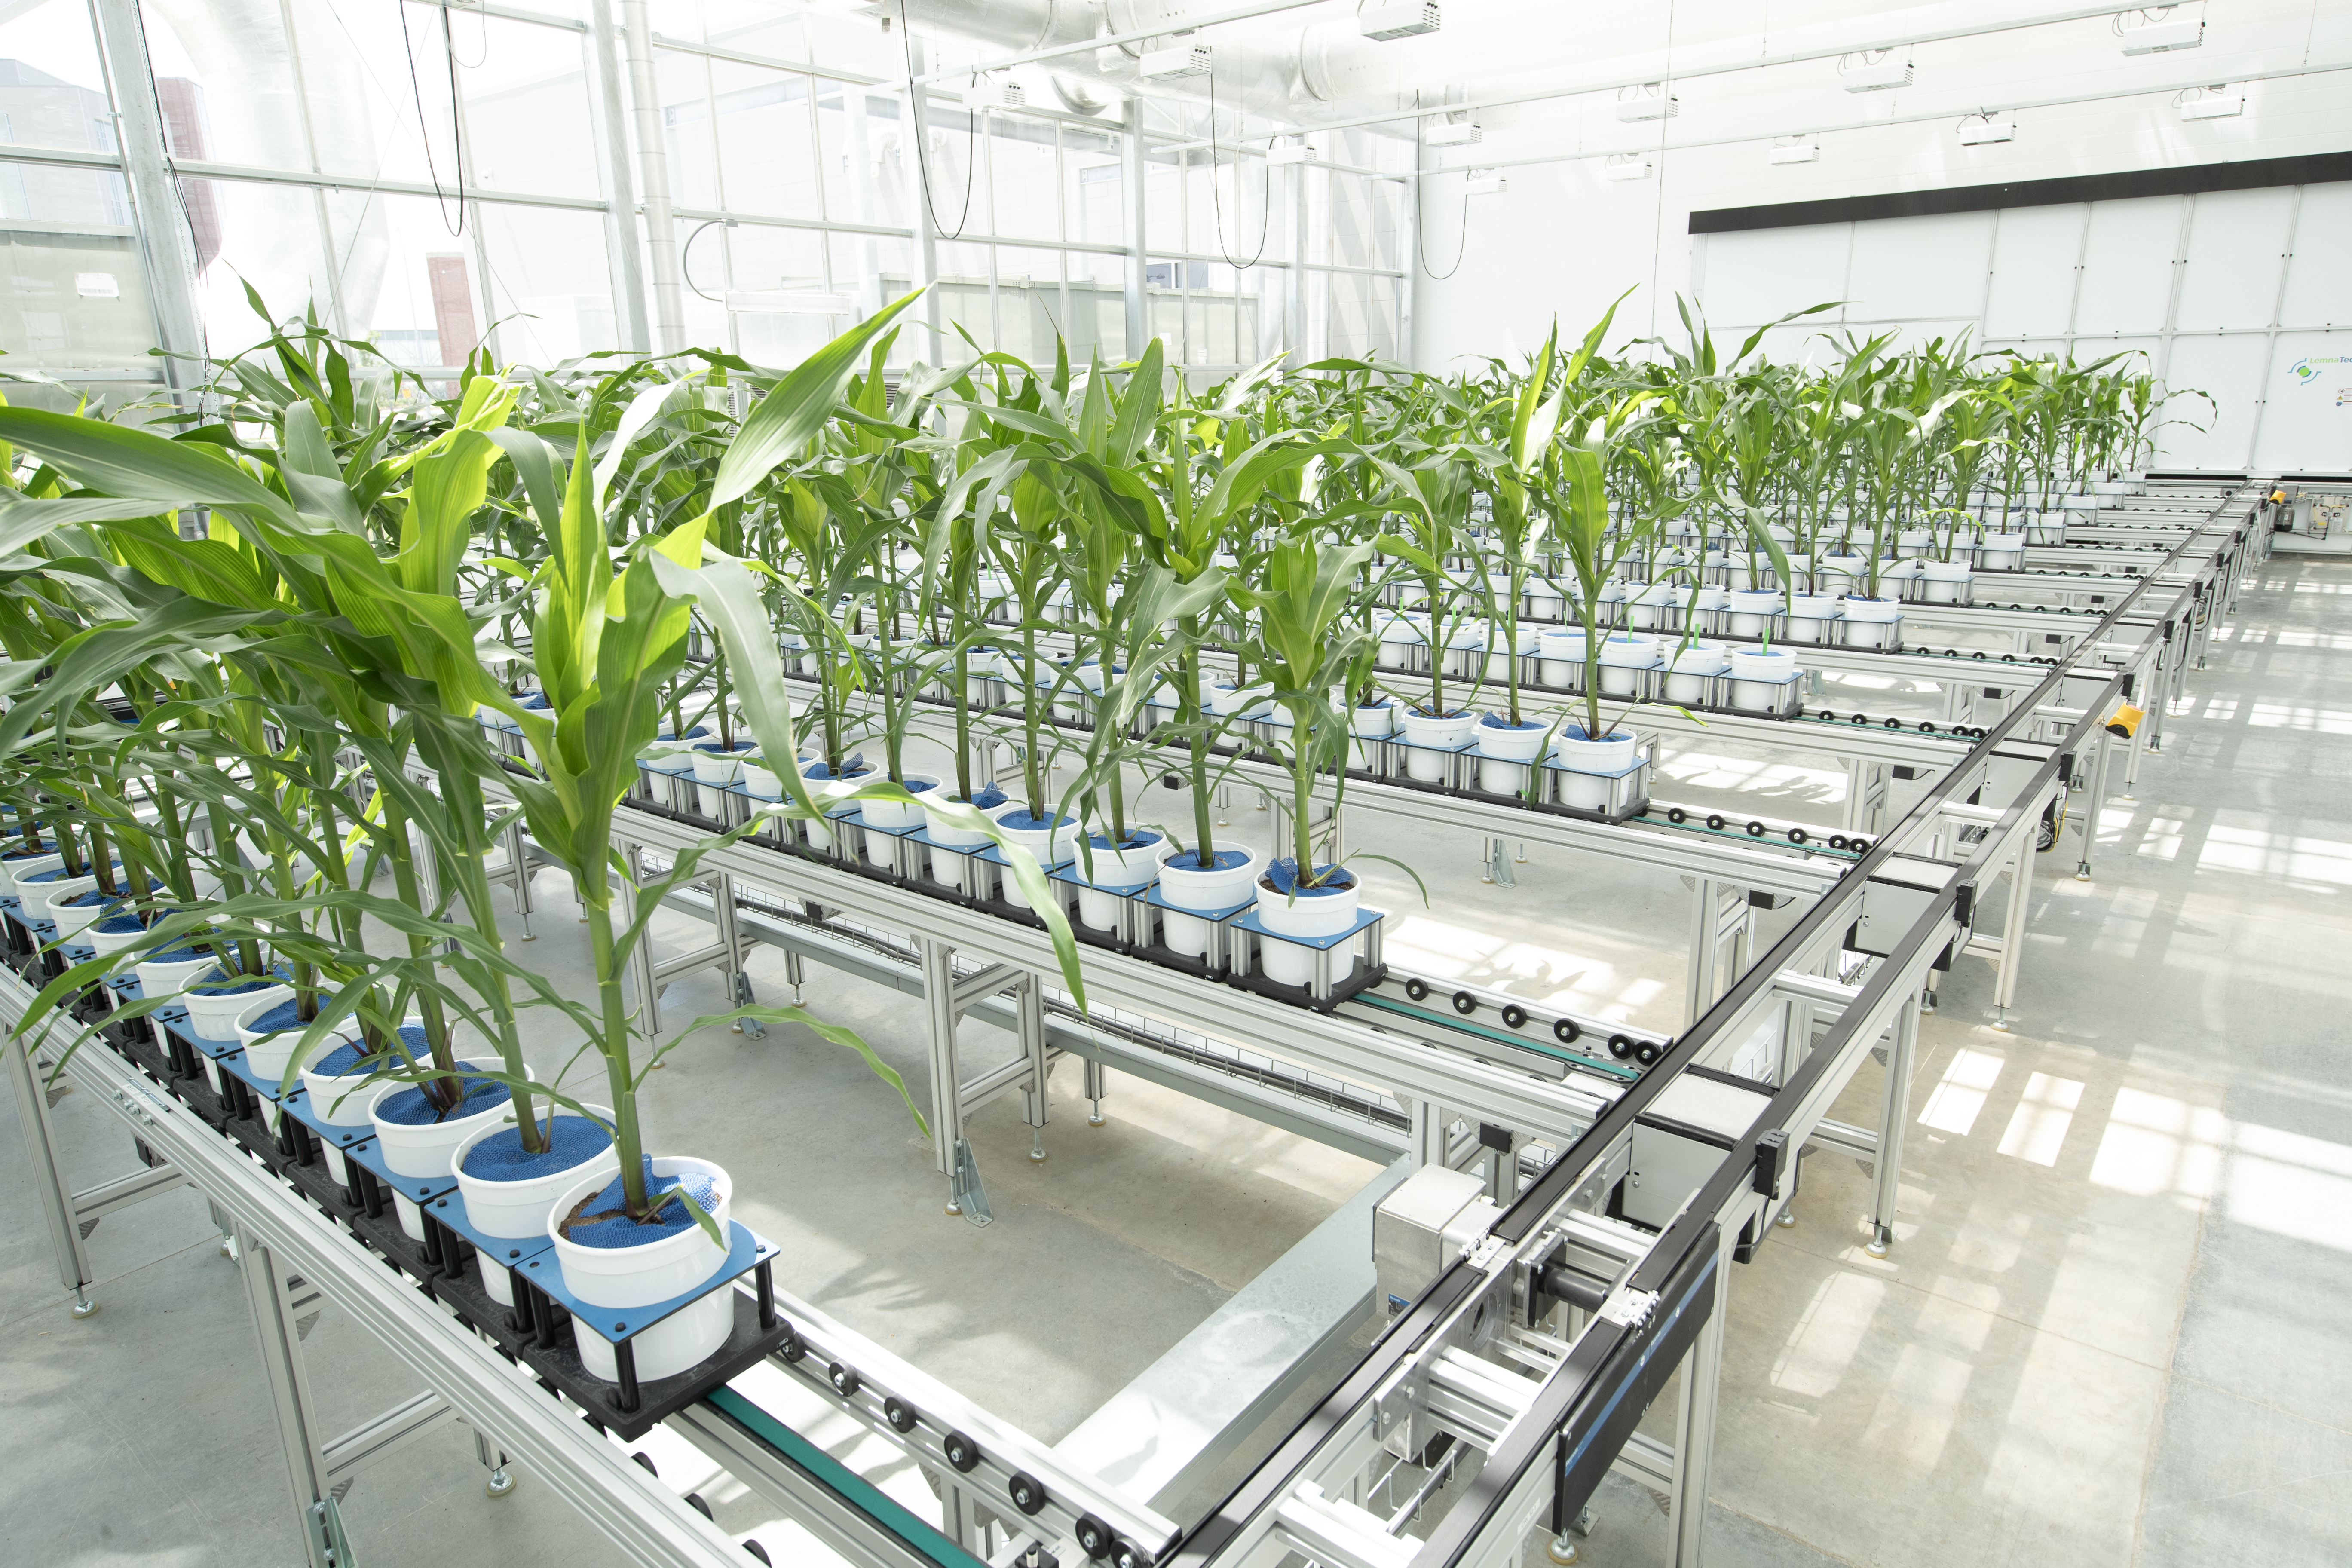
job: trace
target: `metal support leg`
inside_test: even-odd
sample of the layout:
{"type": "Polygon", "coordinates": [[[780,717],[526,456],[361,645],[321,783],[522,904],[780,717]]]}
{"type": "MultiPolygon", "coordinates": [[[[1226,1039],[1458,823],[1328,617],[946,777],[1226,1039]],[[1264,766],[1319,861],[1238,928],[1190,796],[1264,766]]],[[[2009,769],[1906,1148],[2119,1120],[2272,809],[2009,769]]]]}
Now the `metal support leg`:
{"type": "MultiPolygon", "coordinates": [[[[727,954],[719,963],[732,1007],[752,1005],[757,999],[746,967],[746,941],[740,931],[732,879],[727,872],[717,872],[710,880],[717,940],[727,954]]],[[[738,1020],[733,1030],[752,1038],[764,1038],[766,1032],[765,1025],[754,1017],[738,1020]]]]}
{"type": "Polygon", "coordinates": [[[1674,1536],[1673,1568],[1700,1568],[1703,1560],[1707,1497],[1727,1306],[1728,1244],[1731,1238],[1727,1233],[1715,1271],[1713,1309],[1684,1361],[1678,1401],[1670,1517],[1674,1536]]]}
{"type": "Polygon", "coordinates": [[[2001,952],[1996,984],[1994,1029],[2007,1033],[2011,1026],[2011,1010],[2014,1008],[2025,925],[2030,908],[2034,852],[2030,836],[2021,836],[2011,869],[2010,902],[2005,914],[2001,952]]]}
{"type": "Polygon", "coordinates": [[[1428,1101],[1416,1100],[1412,1102],[1412,1151],[1416,1168],[1428,1165],[1444,1165],[1448,1163],[1447,1129],[1454,1118],[1445,1108],[1428,1101]]]}
{"type": "Polygon", "coordinates": [[[92,1316],[99,1309],[89,1289],[92,1276],[77,1216],[74,1195],[58,1167],[47,1097],[37,1079],[28,1051],[31,1042],[0,1041],[0,1054],[5,1057],[27,1148],[34,1168],[34,1183],[50,1230],[61,1284],[74,1298],[70,1314],[78,1319],[92,1316]]]}
{"type": "Polygon", "coordinates": [[[1886,1257],[1893,1240],[1892,1227],[1896,1211],[1905,1134],[1909,1121],[1907,1109],[1916,1050],[1919,1008],[1916,999],[1905,1005],[1893,1027],[1885,1070],[1875,1164],[1870,1239],[1864,1249],[1874,1258],[1886,1257]]]}
{"type": "MultiPolygon", "coordinates": [[[[959,1015],[954,1000],[953,949],[945,943],[919,938],[929,1026],[930,1121],[937,1169],[953,1178],[957,1146],[963,1137],[960,1088],[961,1079],[956,1035],[959,1015]]],[[[950,1199],[948,1213],[961,1212],[950,1199]]]]}
{"type": "Polygon", "coordinates": [[[1024,976],[1014,992],[1021,1045],[1030,1068],[1029,1087],[1024,1093],[1024,1121],[1033,1128],[1033,1146],[1029,1158],[1034,1163],[1044,1163],[1048,1156],[1042,1144],[1042,1131],[1048,1119],[1050,1062],[1047,1052],[1042,990],[1034,975],[1024,976]]]}
{"type": "Polygon", "coordinates": [[[478,1431],[474,1436],[478,1458],[488,1473],[485,1484],[485,1495],[493,1500],[502,1500],[511,1495],[515,1489],[515,1479],[507,1468],[507,1456],[478,1431]]]}
{"type": "Polygon", "coordinates": [[[528,858],[521,822],[519,816],[503,832],[502,837],[513,878],[513,892],[523,942],[535,941],[530,921],[535,907],[532,889],[531,864],[528,858]]]}
{"type": "Polygon", "coordinates": [[[2075,875],[2078,881],[2092,880],[2091,858],[2100,824],[2102,807],[2106,795],[2106,779],[2110,744],[2108,732],[2101,729],[2095,731],[2094,750],[2088,794],[2080,809],[2082,842],[2081,857],[2075,875]]]}
{"type": "Polygon", "coordinates": [[[1084,1092],[1092,1106],[1087,1124],[1097,1128],[1106,1125],[1101,1105],[1107,1092],[1107,1069],[1099,1061],[1089,1058],[1084,1062],[1084,1092]]]}
{"type": "Polygon", "coordinates": [[[239,1264],[257,1331],[266,1384],[271,1395],[296,1511],[300,1520],[310,1568],[336,1568],[331,1538],[313,1511],[323,1503],[331,1508],[331,1488],[300,1344],[298,1319],[299,1281],[286,1276],[274,1254],[258,1238],[240,1226],[236,1237],[239,1264]]]}

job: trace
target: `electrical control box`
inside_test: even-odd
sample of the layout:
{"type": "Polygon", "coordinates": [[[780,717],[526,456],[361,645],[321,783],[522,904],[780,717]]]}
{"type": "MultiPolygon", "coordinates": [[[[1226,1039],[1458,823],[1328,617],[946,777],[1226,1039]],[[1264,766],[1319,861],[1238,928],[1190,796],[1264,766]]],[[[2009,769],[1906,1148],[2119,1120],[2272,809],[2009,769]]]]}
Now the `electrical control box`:
{"type": "Polygon", "coordinates": [[[1852,951],[1884,956],[1889,954],[1949,881],[1954,868],[1944,862],[1920,857],[1898,854],[1891,857],[1869,880],[1862,901],[1861,913],[1848,933],[1844,945],[1852,951]]]}
{"type": "Polygon", "coordinates": [[[1486,1184],[1480,1178],[1440,1165],[1428,1165],[1416,1172],[1381,1201],[1374,1212],[1373,1247],[1377,1286],[1385,1311],[1402,1312],[1467,1247],[1485,1236],[1501,1212],[1486,1195],[1486,1184]]]}
{"type": "Polygon", "coordinates": [[[1669,1082],[1636,1121],[1631,1138],[1631,1166],[1623,1185],[1619,1212],[1626,1218],[1654,1229],[1664,1229],[1702,1184],[1713,1175],[1771,1100],[1769,1088],[1727,1081],[1724,1077],[1687,1073],[1669,1082]]]}

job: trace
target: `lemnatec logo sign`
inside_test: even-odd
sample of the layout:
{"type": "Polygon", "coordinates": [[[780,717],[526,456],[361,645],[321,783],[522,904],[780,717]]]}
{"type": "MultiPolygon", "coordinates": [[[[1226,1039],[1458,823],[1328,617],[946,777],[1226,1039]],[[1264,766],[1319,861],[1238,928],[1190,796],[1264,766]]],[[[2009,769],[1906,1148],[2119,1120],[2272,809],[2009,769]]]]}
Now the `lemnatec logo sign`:
{"type": "Polygon", "coordinates": [[[2352,364],[2352,356],[2335,355],[2331,356],[2307,356],[2297,361],[2289,368],[2299,384],[2308,384],[2320,378],[2326,367],[2352,364]]]}

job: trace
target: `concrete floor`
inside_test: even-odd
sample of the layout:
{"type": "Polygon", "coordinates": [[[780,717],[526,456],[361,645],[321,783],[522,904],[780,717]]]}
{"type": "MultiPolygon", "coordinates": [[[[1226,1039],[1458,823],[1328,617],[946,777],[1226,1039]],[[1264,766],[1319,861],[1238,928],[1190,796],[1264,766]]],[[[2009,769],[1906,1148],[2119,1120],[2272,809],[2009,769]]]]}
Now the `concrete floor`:
{"type": "MultiPolygon", "coordinates": [[[[1710,1526],[1714,1564],[2116,1563],[2352,1561],[2352,1124],[2327,1024],[2352,839],[2326,826],[2352,753],[2352,686],[2328,682],[2326,657],[2352,639],[2329,628],[2352,568],[2284,559],[2266,569],[2134,801],[2109,804],[2093,883],[2043,857],[2015,1034],[1989,1029],[1990,970],[1964,960],[1924,1032],[1896,1248],[1883,1263],[1860,1251],[1868,1177],[1849,1159],[1809,1159],[1795,1227],[1735,1276],[1710,1526]]],[[[1050,1443],[1369,1180],[1371,1165],[1117,1076],[1106,1129],[1086,1128],[1074,1068],[1057,1074],[1046,1164],[1032,1165],[1015,1100],[987,1107],[971,1128],[999,1222],[984,1232],[945,1217],[926,1139],[856,1059],[793,1028],[758,1041],[711,1030],[681,1046],[648,1088],[646,1117],[664,1146],[710,1152],[733,1170],[745,1218],[785,1245],[787,1286],[1050,1443]]],[[[0,1563],[203,1565],[296,1561],[297,1547],[243,1295],[196,1196],[185,1191],[108,1218],[90,1238],[104,1311],[86,1323],[67,1318],[38,1216],[20,1207],[0,1225],[0,1349],[11,1418],[0,1424],[0,1563]]],[[[1687,899],[1673,879],[1537,854],[1510,893],[1482,888],[1468,837],[1399,847],[1430,883],[1433,905],[1375,863],[1367,901],[1393,910],[1396,960],[1637,1023],[1679,1026],[1687,899]]],[[[360,1479],[346,1509],[362,1562],[592,1565],[619,1556],[526,1479],[509,1501],[483,1501],[470,1441],[452,1431],[413,1446],[360,1479]]],[[[1695,743],[1663,766],[1676,798],[1738,792],[1780,816],[1832,822],[1841,776],[1695,743]]],[[[390,1357],[330,1310],[306,1345],[337,1430],[413,1392],[390,1357]]],[[[859,1027],[920,1091],[921,1016],[907,1000],[855,984],[818,982],[808,998],[821,1015],[859,1027]]],[[[644,1444],[671,1485],[701,1488],[728,1530],[758,1537],[781,1562],[820,1560],[814,1544],[659,1435],[644,1444]]],[[[1665,1521],[1653,1493],[1612,1479],[1583,1559],[1610,1565],[1664,1562],[1665,1521]]],[[[68,1095],[54,1112],[79,1185],[129,1168],[128,1140],[110,1115],[68,1095]]],[[[547,877],[532,958],[562,981],[581,972],[567,896],[547,877]]],[[[681,975],[665,1003],[671,1025],[722,1007],[714,976],[681,975]]],[[[1238,839],[1263,843],[1268,821],[1239,790],[1229,816],[1238,839]]],[[[1875,1068],[1864,1068],[1840,1116],[1874,1118],[1875,1068]]],[[[762,996],[783,996],[780,960],[754,964],[762,996]]],[[[974,1026],[967,1071],[1003,1044],[974,1026]]],[[[885,1484],[919,1503],[921,1480],[902,1469],[885,1484]]],[[[12,1104],[0,1138],[21,1159],[12,1104]]],[[[1670,1430],[1671,1390],[1651,1422],[1670,1430]]]]}

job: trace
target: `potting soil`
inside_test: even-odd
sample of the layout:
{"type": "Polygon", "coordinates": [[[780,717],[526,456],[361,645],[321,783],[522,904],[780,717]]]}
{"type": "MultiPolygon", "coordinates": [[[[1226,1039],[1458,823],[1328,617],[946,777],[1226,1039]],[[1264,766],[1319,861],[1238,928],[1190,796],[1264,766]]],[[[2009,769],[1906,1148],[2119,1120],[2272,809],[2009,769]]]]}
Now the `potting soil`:
{"type": "Polygon", "coordinates": [[[485,1181],[522,1181],[556,1173],[589,1162],[613,1143],[611,1131],[597,1121],[575,1115],[555,1116],[549,1125],[548,1150],[530,1153],[522,1149],[520,1128],[505,1128],[478,1142],[467,1154],[462,1169],[467,1175],[485,1181]]]}
{"type": "MultiPolygon", "coordinates": [[[[564,1238],[578,1246],[612,1249],[647,1245],[698,1224],[692,1210],[683,1202],[661,1201],[652,1220],[643,1223],[633,1222],[626,1215],[621,1178],[617,1173],[605,1188],[576,1207],[563,1227],[564,1238]]],[[[648,1195],[682,1191],[706,1212],[714,1211],[718,1201],[716,1183],[700,1171],[666,1177],[652,1174],[650,1156],[644,1159],[648,1195]]]]}
{"type": "Polygon", "coordinates": [[[510,1099],[510,1092],[505,1084],[480,1078],[462,1077],[463,1099],[445,1115],[431,1103],[419,1085],[394,1090],[377,1102],[373,1113],[381,1120],[401,1125],[425,1125],[480,1114],[510,1099]]]}

